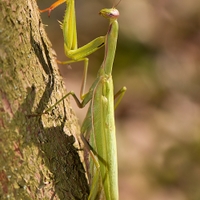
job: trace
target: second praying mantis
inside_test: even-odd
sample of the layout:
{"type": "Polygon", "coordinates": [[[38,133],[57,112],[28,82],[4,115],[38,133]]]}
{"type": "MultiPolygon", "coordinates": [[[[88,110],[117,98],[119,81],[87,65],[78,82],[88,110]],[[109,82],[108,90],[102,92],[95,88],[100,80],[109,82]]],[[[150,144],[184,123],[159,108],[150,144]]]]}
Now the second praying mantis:
{"type": "MultiPolygon", "coordinates": [[[[109,9],[102,9],[99,13],[110,21],[107,34],[104,38],[105,48],[104,59],[94,82],[90,88],[88,93],[84,94],[82,89],[81,94],[82,102],[80,102],[76,95],[72,91],[67,94],[55,104],[45,111],[46,113],[68,96],[72,95],[80,109],[90,102],[87,114],[81,128],[81,138],[86,148],[90,155],[89,160],[89,167],[88,171],[89,175],[90,191],[89,200],[99,200],[97,199],[115,200],[119,200],[118,191],[118,179],[117,150],[116,141],[115,122],[114,111],[121,100],[126,90],[125,86],[114,95],[112,75],[112,71],[115,54],[118,35],[118,24],[117,20],[119,13],[117,9],[113,8],[109,9]],[[113,101],[117,98],[116,102],[113,101]]],[[[87,71],[84,71],[83,85],[82,88],[84,88],[86,83],[87,71]]]]}

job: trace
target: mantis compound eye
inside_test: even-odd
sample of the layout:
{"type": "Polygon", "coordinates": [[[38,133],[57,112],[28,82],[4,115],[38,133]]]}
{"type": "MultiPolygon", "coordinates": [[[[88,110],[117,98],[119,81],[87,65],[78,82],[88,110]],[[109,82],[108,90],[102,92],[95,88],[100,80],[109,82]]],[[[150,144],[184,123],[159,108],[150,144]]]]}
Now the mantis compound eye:
{"type": "Polygon", "coordinates": [[[112,17],[117,18],[119,15],[119,11],[117,9],[113,8],[112,9],[109,15],[112,17]]]}

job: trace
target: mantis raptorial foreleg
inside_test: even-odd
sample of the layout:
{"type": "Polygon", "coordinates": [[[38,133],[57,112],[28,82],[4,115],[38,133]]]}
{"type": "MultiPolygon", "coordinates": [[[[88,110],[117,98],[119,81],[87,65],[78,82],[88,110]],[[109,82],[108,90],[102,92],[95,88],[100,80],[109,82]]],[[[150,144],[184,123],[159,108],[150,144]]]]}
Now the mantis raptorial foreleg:
{"type": "MultiPolygon", "coordinates": [[[[50,16],[51,11],[61,4],[65,2],[66,2],[67,7],[65,13],[63,23],[61,23],[61,27],[63,31],[64,43],[64,50],[67,57],[71,59],[71,60],[66,61],[62,62],[63,61],[57,61],[58,63],[63,64],[68,64],[81,61],[84,61],[84,71],[86,75],[87,73],[88,63],[89,61],[87,57],[89,55],[104,46],[105,40],[105,36],[101,36],[93,40],[87,44],[83,46],[78,48],[77,39],[76,21],[75,10],[74,0],[58,0],[48,8],[44,9],[45,10],[40,10],[40,12],[44,12],[48,11],[50,16]]],[[[83,82],[80,94],[81,94],[81,99],[84,92],[85,88],[84,89],[85,83],[83,82]]]]}

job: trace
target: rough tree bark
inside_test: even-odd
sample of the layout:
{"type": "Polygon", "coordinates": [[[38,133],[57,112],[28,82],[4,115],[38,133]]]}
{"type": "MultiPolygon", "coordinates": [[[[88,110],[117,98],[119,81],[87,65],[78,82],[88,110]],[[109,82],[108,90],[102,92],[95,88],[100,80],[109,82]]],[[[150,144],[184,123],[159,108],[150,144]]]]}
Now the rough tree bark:
{"type": "Polygon", "coordinates": [[[46,37],[35,0],[20,0],[16,1],[6,0],[1,0],[0,3],[0,199],[87,199],[88,191],[88,187],[83,167],[80,161],[77,140],[75,136],[79,131],[76,118],[67,100],[60,104],[54,109],[45,115],[34,117],[28,116],[33,113],[42,113],[46,108],[54,103],[62,97],[66,92],[63,81],[59,74],[57,65],[55,61],[55,54],[50,47],[50,43],[46,37]],[[76,147],[73,146],[76,142],[76,147]]]}

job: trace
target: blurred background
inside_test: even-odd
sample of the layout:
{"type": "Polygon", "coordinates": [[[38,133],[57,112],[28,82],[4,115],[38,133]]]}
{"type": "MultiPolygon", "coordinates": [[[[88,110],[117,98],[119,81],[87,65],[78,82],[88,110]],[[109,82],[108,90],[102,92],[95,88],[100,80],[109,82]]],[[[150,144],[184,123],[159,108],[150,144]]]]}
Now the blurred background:
{"type": "MultiPolygon", "coordinates": [[[[122,0],[117,7],[120,13],[119,21],[120,29],[116,57],[113,70],[113,76],[116,92],[123,86],[127,86],[127,91],[116,111],[116,123],[119,164],[119,179],[120,199],[129,200],[200,200],[200,67],[200,0],[181,1],[177,0],[122,0]]],[[[100,9],[113,6],[118,1],[110,0],[76,0],[77,30],[79,47],[99,36],[107,33],[108,21],[98,15],[100,9]]],[[[49,25],[45,28],[57,54],[57,59],[63,61],[67,60],[63,48],[63,36],[57,20],[62,21],[66,7],[65,3],[53,11],[49,19],[47,13],[41,14],[44,24],[49,25]]],[[[68,66],[60,66],[60,72],[66,82],[67,91],[74,90],[78,96],[80,91],[83,69],[83,63],[79,62],[68,66]]],[[[103,59],[104,48],[89,56],[89,74],[87,84],[87,90],[94,80],[103,59]]],[[[81,124],[87,109],[79,109],[71,98],[72,106],[76,113],[81,124]]],[[[55,0],[38,1],[40,10],[49,7],[55,0]]]]}

